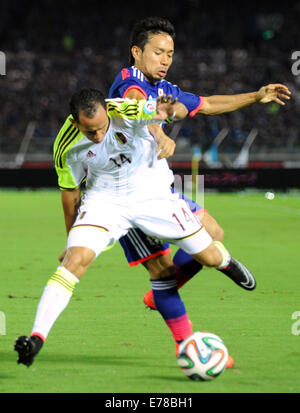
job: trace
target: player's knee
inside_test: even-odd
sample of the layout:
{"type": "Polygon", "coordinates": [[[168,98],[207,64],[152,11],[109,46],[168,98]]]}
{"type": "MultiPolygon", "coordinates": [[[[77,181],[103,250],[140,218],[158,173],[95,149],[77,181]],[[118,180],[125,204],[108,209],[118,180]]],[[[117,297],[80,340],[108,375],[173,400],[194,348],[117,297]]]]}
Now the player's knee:
{"type": "Polygon", "coordinates": [[[66,254],[62,263],[63,266],[76,276],[81,277],[87,269],[90,264],[93,260],[95,256],[94,252],[88,248],[80,247],[72,247],[67,250],[66,254]]]}
{"type": "Polygon", "coordinates": [[[143,263],[143,264],[147,269],[149,273],[150,277],[150,279],[157,279],[164,278],[170,276],[174,274],[174,267],[172,259],[170,254],[166,254],[167,255],[152,258],[143,263]]]}

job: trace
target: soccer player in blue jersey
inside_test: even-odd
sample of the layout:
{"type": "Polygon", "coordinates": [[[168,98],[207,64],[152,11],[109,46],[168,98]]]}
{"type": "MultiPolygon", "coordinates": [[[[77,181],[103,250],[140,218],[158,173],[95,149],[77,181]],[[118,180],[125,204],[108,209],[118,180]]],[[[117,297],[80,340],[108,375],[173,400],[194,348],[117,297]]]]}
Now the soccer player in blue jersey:
{"type": "MultiPolygon", "coordinates": [[[[155,98],[164,94],[171,95],[179,100],[176,107],[176,119],[182,119],[187,116],[193,117],[198,114],[215,115],[233,111],[255,103],[265,103],[274,101],[281,105],[285,104],[282,99],[289,99],[290,92],[287,87],[281,84],[272,84],[262,87],[256,92],[233,95],[218,95],[206,97],[182,91],[179,87],[165,80],[167,74],[173,60],[175,31],[173,26],[168,20],[157,17],[152,17],[139,21],[134,27],[131,35],[130,46],[130,66],[122,69],[116,77],[110,89],[109,97],[135,98],[136,100],[155,98]]],[[[175,272],[178,288],[183,285],[203,267],[180,249],[176,254],[172,262],[170,249],[168,244],[159,244],[155,243],[139,230],[133,229],[124,237],[120,241],[130,265],[132,266],[141,263],[148,269],[151,278],[157,278],[175,272]]],[[[214,240],[223,241],[224,232],[215,219],[198,205],[186,198],[191,204],[196,215],[201,214],[201,221],[214,240]]],[[[160,135],[160,141],[158,149],[162,149],[160,156],[167,156],[170,146],[170,139],[163,132],[157,123],[148,127],[154,136],[160,135]],[[167,149],[164,153],[164,144],[167,149]]],[[[144,302],[149,307],[155,309],[151,290],[144,295],[144,302]]],[[[244,287],[242,280],[239,285],[244,287]]]]}

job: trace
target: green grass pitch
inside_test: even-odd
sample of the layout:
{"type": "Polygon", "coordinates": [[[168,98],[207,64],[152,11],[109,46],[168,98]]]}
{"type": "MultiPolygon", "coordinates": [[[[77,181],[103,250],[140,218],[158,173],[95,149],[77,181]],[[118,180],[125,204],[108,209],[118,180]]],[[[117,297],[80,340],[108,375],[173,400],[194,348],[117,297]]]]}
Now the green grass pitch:
{"type": "Polygon", "coordinates": [[[235,366],[211,382],[194,382],[187,379],[177,365],[173,340],[168,329],[157,312],[146,310],[142,302],[143,293],[150,288],[148,275],[142,266],[129,269],[119,244],[99,257],[81,280],[68,307],[56,322],[40,354],[30,368],[16,364],[17,354],[12,350],[16,336],[30,333],[39,299],[46,283],[58,264],[57,258],[64,248],[65,232],[59,191],[0,191],[1,262],[0,307],[2,323],[0,330],[0,393],[225,393],[298,393],[300,389],[300,328],[298,324],[300,307],[299,270],[299,237],[300,203],[299,194],[277,194],[273,200],[267,200],[262,193],[218,194],[205,194],[205,206],[224,228],[226,233],[224,243],[234,256],[249,266],[257,277],[257,289],[251,293],[243,290],[226,277],[212,269],[205,269],[191,280],[180,292],[195,330],[206,330],[221,336],[235,360],[235,366]]]}

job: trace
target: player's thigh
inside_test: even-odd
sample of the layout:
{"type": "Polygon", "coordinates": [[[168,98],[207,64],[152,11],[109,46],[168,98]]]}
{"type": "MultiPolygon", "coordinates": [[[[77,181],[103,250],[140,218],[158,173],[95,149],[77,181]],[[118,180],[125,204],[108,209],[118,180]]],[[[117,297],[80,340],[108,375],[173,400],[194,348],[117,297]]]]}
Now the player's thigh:
{"type": "Polygon", "coordinates": [[[137,204],[135,208],[135,214],[133,218],[134,225],[139,228],[147,234],[162,239],[167,240],[182,239],[198,231],[202,226],[198,219],[191,211],[185,201],[174,196],[167,196],[164,198],[151,199],[151,203],[148,201],[142,201],[137,204]]]}
{"type": "Polygon", "coordinates": [[[213,239],[214,240],[223,241],[224,235],[224,231],[215,219],[208,213],[209,212],[196,202],[182,193],[178,192],[173,189],[174,193],[178,193],[181,199],[185,200],[191,210],[198,218],[204,226],[213,239]]]}
{"type": "Polygon", "coordinates": [[[85,247],[95,251],[95,258],[105,249],[110,246],[129,230],[130,224],[122,213],[123,211],[121,207],[117,207],[115,203],[109,202],[104,199],[100,199],[95,202],[86,199],[81,206],[77,217],[69,233],[67,243],[67,248],[74,247],[85,247]]]}
{"type": "Polygon", "coordinates": [[[222,242],[224,238],[224,231],[222,228],[214,218],[206,211],[202,214],[201,211],[196,211],[195,214],[200,220],[204,227],[214,240],[222,242]]]}
{"type": "Polygon", "coordinates": [[[171,241],[180,248],[184,250],[185,252],[193,257],[199,262],[203,265],[207,266],[211,266],[210,263],[209,256],[210,252],[216,249],[213,243],[213,239],[203,226],[199,230],[190,236],[180,239],[171,241]],[[207,258],[206,262],[203,258],[207,258]]]}

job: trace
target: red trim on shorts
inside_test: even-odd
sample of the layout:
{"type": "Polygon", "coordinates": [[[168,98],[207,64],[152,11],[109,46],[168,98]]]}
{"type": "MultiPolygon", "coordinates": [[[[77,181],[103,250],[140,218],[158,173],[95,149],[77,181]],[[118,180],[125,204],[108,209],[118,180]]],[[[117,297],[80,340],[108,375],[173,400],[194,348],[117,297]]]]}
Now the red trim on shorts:
{"type": "Polygon", "coordinates": [[[138,265],[152,258],[156,257],[160,255],[165,255],[172,252],[171,251],[170,247],[165,250],[157,251],[157,252],[150,255],[139,260],[131,262],[129,264],[130,267],[138,265]]]}
{"type": "Polygon", "coordinates": [[[127,88],[123,94],[122,98],[125,98],[127,93],[131,90],[135,89],[136,90],[140,91],[144,96],[147,101],[147,95],[145,91],[140,87],[136,85],[132,85],[127,88]]]}
{"type": "Polygon", "coordinates": [[[37,332],[34,332],[30,334],[30,337],[35,336],[37,336],[42,339],[43,342],[47,341],[46,340],[46,338],[41,334],[37,332]]]}
{"type": "Polygon", "coordinates": [[[200,96],[200,103],[194,110],[189,113],[190,118],[191,117],[194,117],[196,114],[201,108],[204,102],[204,100],[202,96],[200,96]]]}

